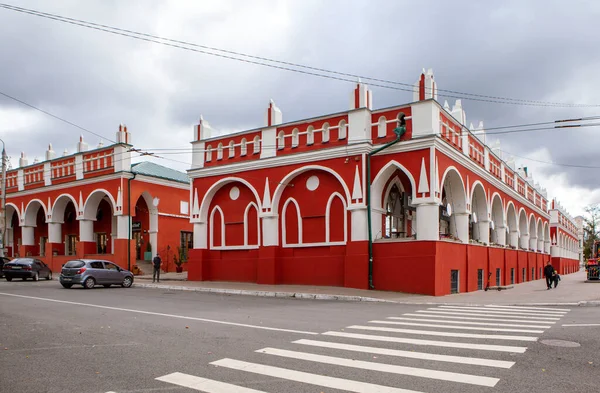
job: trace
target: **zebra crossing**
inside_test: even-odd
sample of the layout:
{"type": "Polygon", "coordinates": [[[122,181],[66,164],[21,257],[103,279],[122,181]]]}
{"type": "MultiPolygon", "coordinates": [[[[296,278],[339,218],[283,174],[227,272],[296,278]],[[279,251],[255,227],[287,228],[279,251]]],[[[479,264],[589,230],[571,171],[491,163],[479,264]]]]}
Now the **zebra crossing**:
{"type": "Polygon", "coordinates": [[[535,345],[541,335],[568,313],[571,309],[536,307],[492,305],[478,306],[450,306],[440,305],[347,327],[292,341],[285,348],[264,347],[239,359],[224,358],[208,363],[220,369],[219,376],[228,375],[235,383],[214,379],[207,375],[199,376],[176,372],[155,378],[160,382],[206,393],[255,392],[269,391],[257,389],[268,387],[271,380],[291,385],[281,391],[292,392],[303,386],[300,391],[320,391],[324,388],[350,392],[374,392],[407,393],[464,391],[467,386],[477,389],[494,388],[527,350],[529,345],[535,345]],[[248,381],[245,387],[240,381],[248,381]]]}

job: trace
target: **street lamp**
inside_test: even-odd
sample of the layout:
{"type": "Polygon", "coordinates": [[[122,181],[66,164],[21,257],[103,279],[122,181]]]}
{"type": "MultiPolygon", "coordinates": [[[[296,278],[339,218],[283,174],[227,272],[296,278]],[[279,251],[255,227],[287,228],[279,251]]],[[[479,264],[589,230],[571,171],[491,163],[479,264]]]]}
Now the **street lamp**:
{"type": "Polygon", "coordinates": [[[1,186],[2,200],[1,206],[3,214],[3,226],[2,235],[0,239],[2,242],[2,246],[0,249],[0,253],[3,257],[6,247],[6,242],[7,222],[6,199],[6,172],[7,160],[4,140],[0,139],[2,143],[2,155],[1,159],[2,163],[2,182],[1,186]]]}

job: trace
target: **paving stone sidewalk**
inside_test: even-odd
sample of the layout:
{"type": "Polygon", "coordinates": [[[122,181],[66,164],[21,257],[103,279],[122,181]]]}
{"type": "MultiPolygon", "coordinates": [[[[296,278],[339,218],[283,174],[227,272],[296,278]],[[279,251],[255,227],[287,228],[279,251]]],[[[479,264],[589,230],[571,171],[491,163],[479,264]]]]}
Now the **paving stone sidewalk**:
{"type": "Polygon", "coordinates": [[[160,283],[152,283],[151,276],[137,276],[134,285],[138,287],[178,290],[235,295],[242,295],[272,297],[290,297],[310,299],[385,302],[390,302],[412,304],[472,304],[535,305],[600,306],[600,282],[586,282],[586,274],[584,270],[576,273],[563,276],[557,289],[546,290],[545,280],[538,280],[514,285],[509,289],[500,291],[492,290],[449,295],[439,297],[373,290],[362,290],[350,288],[294,285],[262,285],[250,283],[226,282],[217,282],[207,281],[203,282],[187,281],[187,273],[162,273],[160,283]]]}

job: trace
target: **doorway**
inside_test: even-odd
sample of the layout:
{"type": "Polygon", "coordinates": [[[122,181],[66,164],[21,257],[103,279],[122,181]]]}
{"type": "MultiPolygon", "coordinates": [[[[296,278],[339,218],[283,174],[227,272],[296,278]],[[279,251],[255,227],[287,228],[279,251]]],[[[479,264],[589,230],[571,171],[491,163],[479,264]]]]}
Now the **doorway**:
{"type": "Polygon", "coordinates": [[[65,241],[66,245],[65,250],[65,255],[70,256],[75,255],[76,253],[76,242],[77,236],[75,235],[67,235],[65,241]]]}
{"type": "Polygon", "coordinates": [[[97,254],[106,254],[107,246],[107,234],[105,233],[97,233],[96,236],[97,254]]]}
{"type": "Polygon", "coordinates": [[[133,234],[133,239],[135,240],[136,248],[136,260],[141,260],[143,259],[142,250],[141,252],[142,246],[142,235],[141,231],[134,231],[133,234]]]}
{"type": "Polygon", "coordinates": [[[459,293],[459,270],[451,270],[451,294],[454,294],[459,293]]]}

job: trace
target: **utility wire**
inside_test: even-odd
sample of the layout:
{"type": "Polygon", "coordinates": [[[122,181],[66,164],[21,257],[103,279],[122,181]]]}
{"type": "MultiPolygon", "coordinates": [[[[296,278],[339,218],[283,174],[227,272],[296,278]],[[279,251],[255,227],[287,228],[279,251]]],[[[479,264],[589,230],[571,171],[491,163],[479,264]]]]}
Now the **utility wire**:
{"type": "MultiPolygon", "coordinates": [[[[0,3],[1,8],[67,23],[132,38],[205,54],[293,72],[354,83],[357,81],[343,78],[320,74],[315,72],[323,72],[339,76],[357,78],[400,86],[407,86],[411,89],[375,84],[370,84],[373,86],[404,91],[415,92],[416,88],[411,84],[348,73],[267,58],[183,41],[153,35],[91,22],[79,19],[65,17],[58,15],[15,6],[8,4],[0,3]],[[291,68],[289,66],[311,70],[309,72],[291,68]],[[206,50],[196,50],[180,45],[185,45],[206,50]],[[239,56],[249,59],[255,59],[260,61],[247,60],[229,55],[239,56]],[[208,50],[229,54],[225,55],[205,51],[208,50]],[[280,66],[264,63],[264,61],[284,65],[280,66]]],[[[437,92],[446,92],[454,95],[440,94],[444,97],[505,104],[539,106],[572,107],[600,107],[598,104],[577,104],[528,100],[460,92],[438,88],[437,92]]]]}
{"type": "Polygon", "coordinates": [[[596,166],[582,165],[574,164],[558,163],[550,161],[546,161],[535,159],[528,157],[515,154],[509,152],[504,150],[499,150],[506,154],[523,159],[535,162],[552,165],[556,166],[571,167],[575,168],[592,169],[600,169],[600,166],[596,166]]]}

